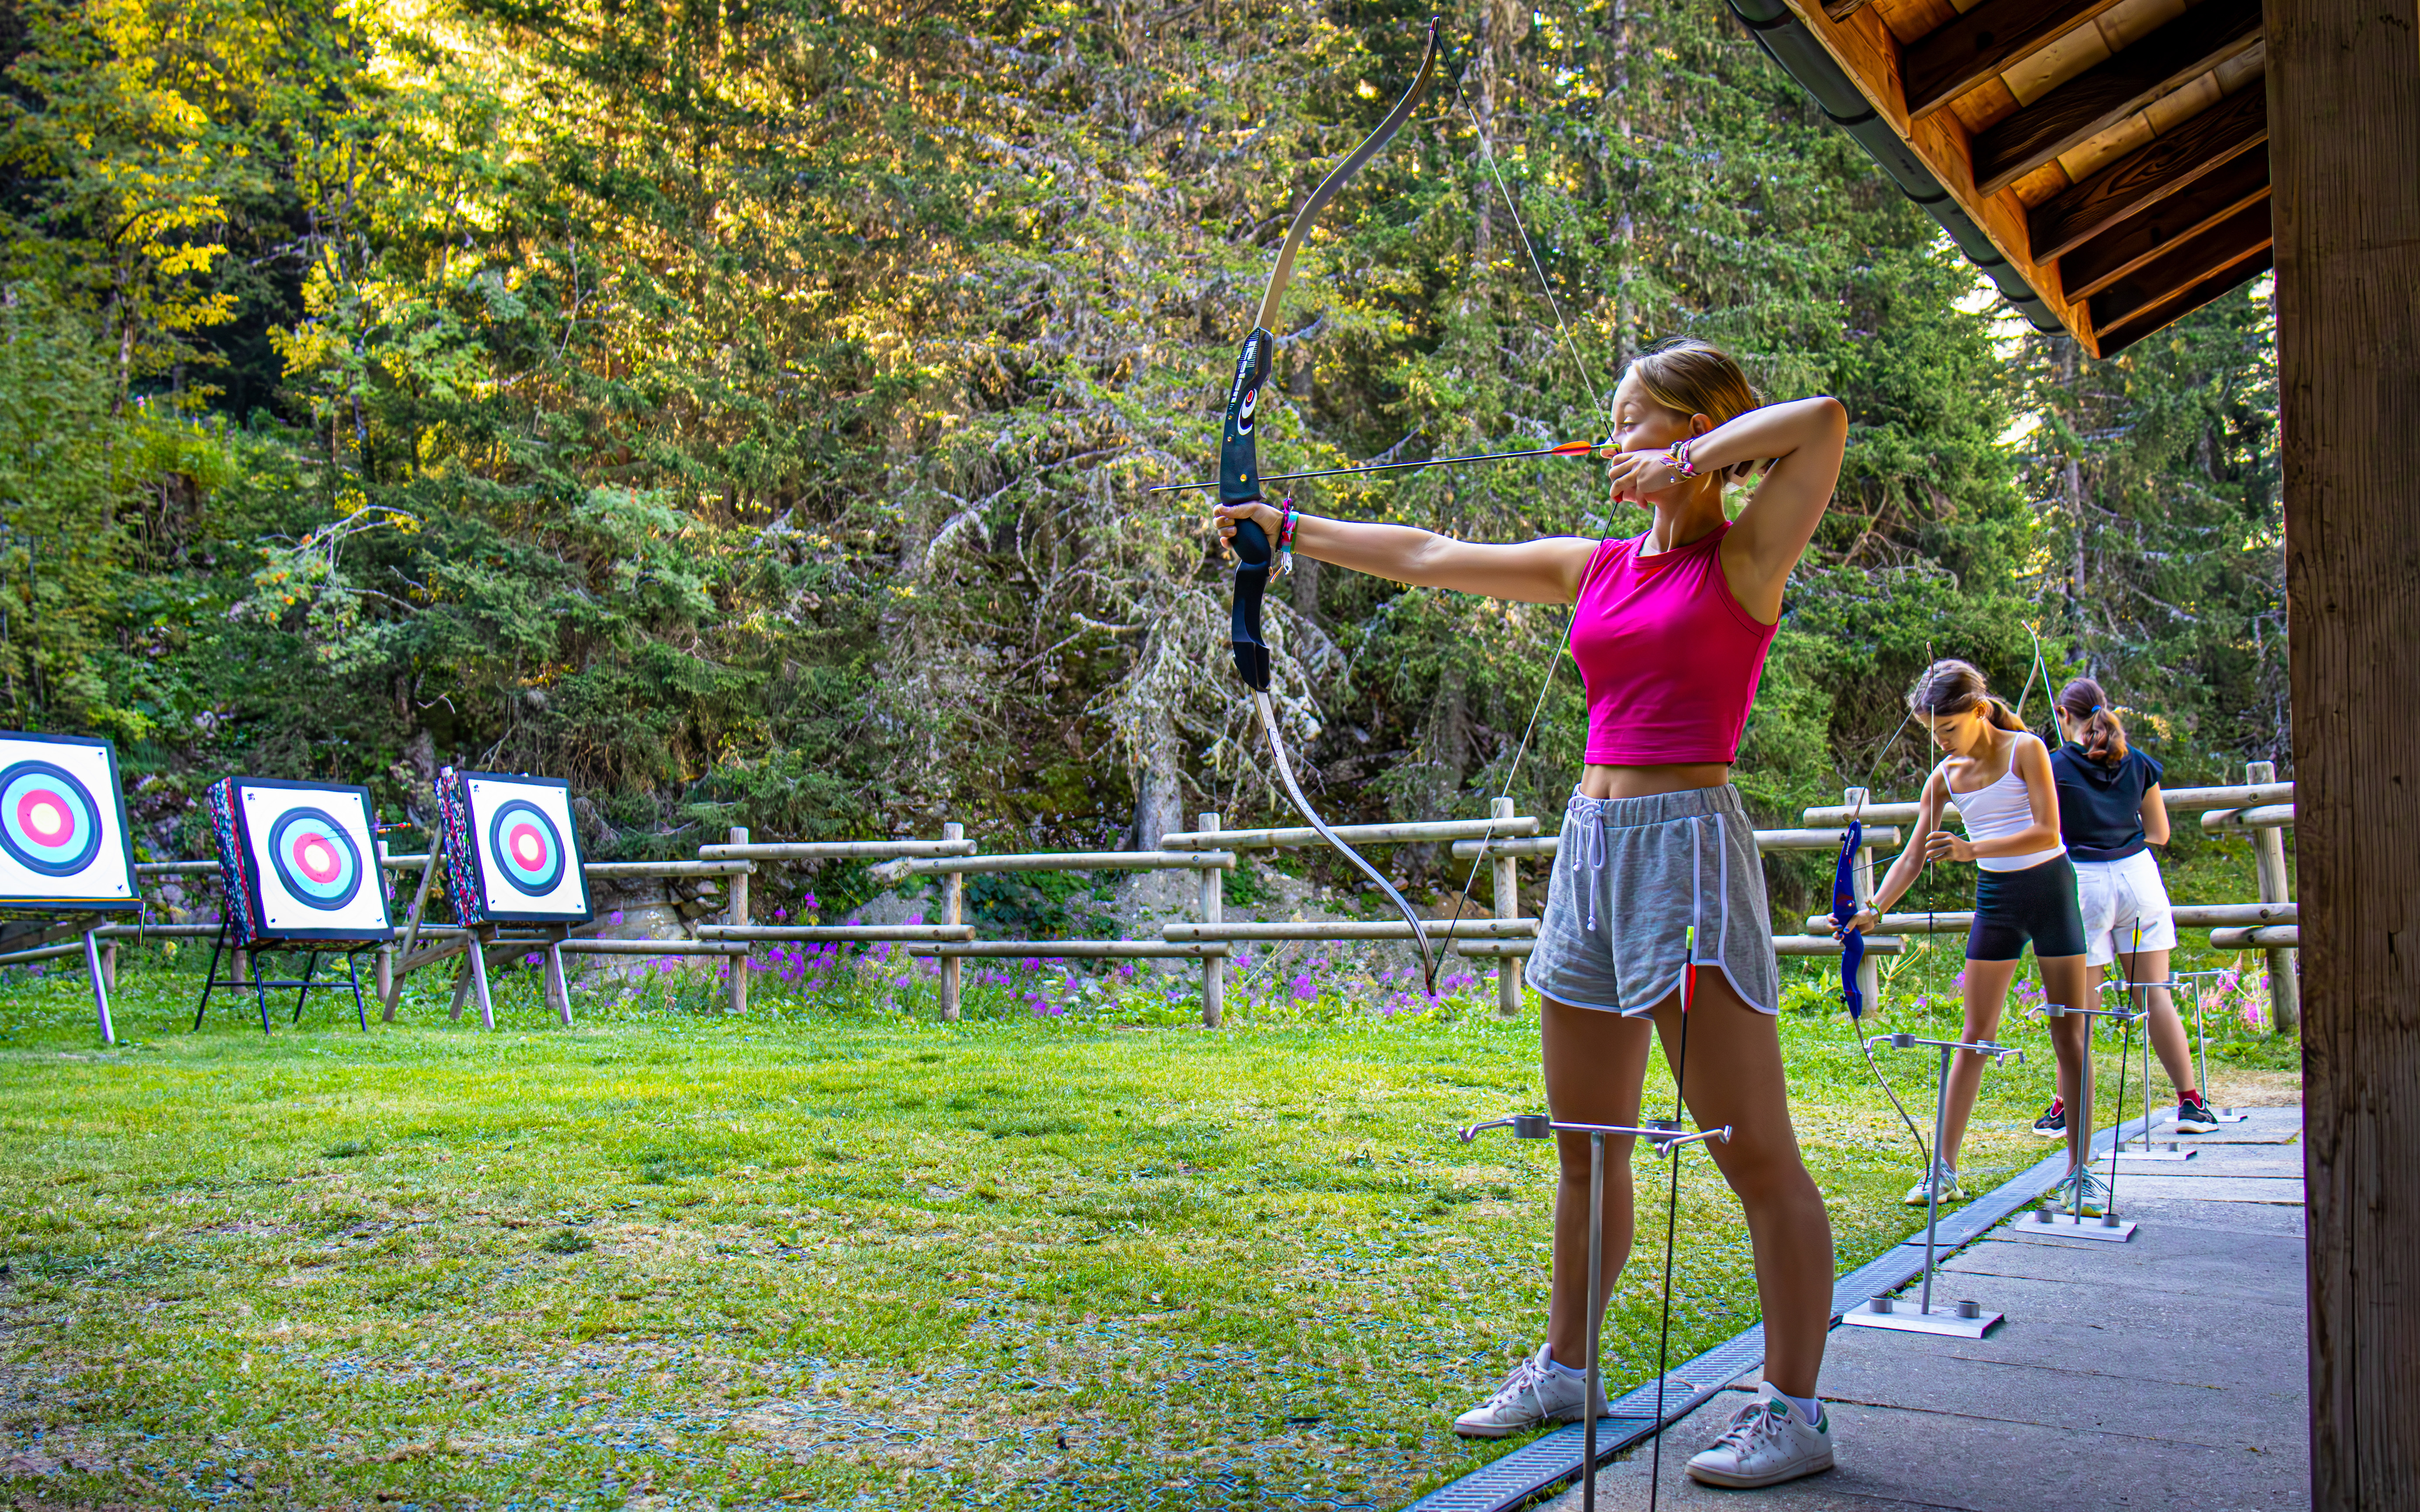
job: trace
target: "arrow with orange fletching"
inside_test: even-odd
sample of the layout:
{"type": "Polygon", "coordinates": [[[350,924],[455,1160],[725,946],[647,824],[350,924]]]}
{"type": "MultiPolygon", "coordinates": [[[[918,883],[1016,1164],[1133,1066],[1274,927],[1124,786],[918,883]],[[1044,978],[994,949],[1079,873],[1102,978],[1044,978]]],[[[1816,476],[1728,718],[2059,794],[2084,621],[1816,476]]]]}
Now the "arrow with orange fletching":
{"type": "MultiPolygon", "coordinates": [[[[1573,441],[1537,449],[1381,464],[1362,465],[1262,476],[1260,483],[1343,475],[1365,474],[1545,456],[1590,456],[1615,449],[1610,438],[1601,441],[1573,441]]],[[[1152,493],[1208,489],[1219,486],[1218,479],[1195,483],[1154,486],[1145,491],[1152,493]]]]}

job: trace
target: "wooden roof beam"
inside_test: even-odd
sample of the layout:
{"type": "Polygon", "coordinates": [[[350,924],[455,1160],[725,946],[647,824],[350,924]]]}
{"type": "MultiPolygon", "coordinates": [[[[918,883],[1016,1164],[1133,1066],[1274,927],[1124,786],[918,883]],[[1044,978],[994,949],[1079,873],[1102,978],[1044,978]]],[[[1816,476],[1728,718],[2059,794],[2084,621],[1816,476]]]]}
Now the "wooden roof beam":
{"type": "Polygon", "coordinates": [[[1983,0],[1980,4],[1904,47],[1900,69],[1908,115],[1917,120],[1947,106],[1952,100],[2067,32],[2094,19],[2116,4],[2116,0],[1983,0]]]}
{"type": "Polygon", "coordinates": [[[2252,152],[2241,155],[2190,189],[2164,201],[2066,255],[2056,264],[2065,298],[2074,301],[2093,296],[2187,239],[2222,223],[2245,207],[2267,199],[2271,193],[2267,153],[2252,152]]]}
{"type": "Polygon", "coordinates": [[[2167,304],[2207,278],[2222,273],[2272,246],[2270,206],[2264,197],[2197,235],[2178,243],[2090,299],[2093,329],[2097,332],[2118,329],[2167,304]]]}
{"type": "Polygon", "coordinates": [[[2166,94],[2257,45],[2262,37],[2262,0],[2207,0],[2176,20],[1975,135],[1973,147],[1978,191],[1991,195],[2122,120],[2166,94]]]}
{"type": "Polygon", "coordinates": [[[2245,87],[2077,185],[2072,185],[2032,209],[2027,218],[2030,260],[2040,267],[2187,188],[2244,153],[2261,146],[2269,137],[2263,87],[2245,87]]]}
{"type": "Polygon", "coordinates": [[[2273,253],[2265,247],[2251,258],[2200,280],[2176,297],[2129,316],[2122,325],[2096,331],[2097,354],[2104,359],[2114,356],[2130,346],[2272,269],[2273,253]]]}

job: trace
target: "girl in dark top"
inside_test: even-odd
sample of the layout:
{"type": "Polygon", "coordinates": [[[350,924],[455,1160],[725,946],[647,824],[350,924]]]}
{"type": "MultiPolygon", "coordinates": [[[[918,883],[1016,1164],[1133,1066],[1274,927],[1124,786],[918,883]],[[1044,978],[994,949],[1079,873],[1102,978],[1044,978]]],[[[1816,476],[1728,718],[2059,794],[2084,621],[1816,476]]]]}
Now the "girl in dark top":
{"type": "MultiPolygon", "coordinates": [[[[2094,996],[2114,963],[2125,982],[2166,983],[2171,952],[2177,943],[2173,913],[2151,846],[2164,845],[2171,832],[2160,788],[2161,763],[2128,743],[2121,721],[2098,681],[2082,677],[2065,685],[2054,703],[2063,744],[2049,758],[2057,787],[2060,831],[2077,872],[2079,903],[2086,933],[2087,974],[2094,996]]],[[[2179,1096],[2177,1129],[2183,1133],[2209,1133],[2218,1128],[2195,1080],[2187,1038],[2168,988],[2160,984],[2134,990],[2149,1006],[2149,1038],[2179,1096]]],[[[2034,1127],[2048,1138],[2066,1134],[2066,1104],[2056,1100],[2034,1127]]]]}

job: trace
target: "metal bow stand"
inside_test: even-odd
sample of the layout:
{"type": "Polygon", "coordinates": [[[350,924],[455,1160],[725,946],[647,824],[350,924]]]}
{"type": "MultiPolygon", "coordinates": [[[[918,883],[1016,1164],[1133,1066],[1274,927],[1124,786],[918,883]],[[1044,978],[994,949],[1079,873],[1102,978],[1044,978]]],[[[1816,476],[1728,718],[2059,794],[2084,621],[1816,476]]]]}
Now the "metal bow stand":
{"type": "MultiPolygon", "coordinates": [[[[2110,1172],[2110,1192],[2105,1213],[2097,1220],[2043,1207],[2035,1211],[2033,1227],[2038,1231],[2060,1233],[2068,1237],[2119,1242],[2129,1242],[2138,1226],[2118,1216],[2115,1200],[2118,1153],[2114,1125],[2110,1172]]],[[[2080,1081],[2078,1103],[2070,1112],[2081,1133],[2085,1160],[2077,1164],[2061,1181],[2061,1186],[2074,1180],[2089,1167],[2093,1116],[2092,1054],[2087,1025],[2084,1074],[2080,1081]]],[[[2039,1011],[2045,1017],[2073,1016],[2114,1019],[2129,1026],[2148,1016],[2149,1009],[2082,1009],[2046,1002],[2039,1011]]],[[[2121,1051],[2121,1082],[2116,1125],[2122,1126],[2125,1056],[2121,1051]]]]}
{"type": "Polygon", "coordinates": [[[1918,1310],[1912,1314],[1900,1310],[1890,1295],[1876,1295],[1841,1315],[1845,1325],[1980,1339],[2005,1315],[1984,1311],[1975,1300],[1962,1300],[1936,1313],[1930,1304],[1936,1259],[1936,1235],[1947,1077],[1953,1054],[1962,1051],[1990,1057],[1996,1068],[2023,1061],[2023,1051],[1990,1041],[1953,1041],[1921,1038],[1909,1032],[1873,1036],[1866,1044],[1902,1049],[1931,1046],[1940,1052],[1936,1081],[1936,1105],[1930,1161],[1932,1168],[1925,1174],[1928,1196],[1924,1265],[1918,1310]]]}
{"type": "MultiPolygon", "coordinates": [[[[1658,1157],[1674,1157],[1682,1146],[1711,1140],[1729,1142],[1732,1131],[1730,1124],[1688,1134],[1676,1120],[1654,1119],[1640,1127],[1558,1121],[1544,1114],[1523,1114],[1482,1122],[1459,1131],[1461,1140],[1466,1144],[1486,1129],[1509,1128],[1516,1138],[1537,1139],[1562,1133],[1589,1134],[1590,1151],[1586,1331],[1586,1369],[1581,1413],[1583,1423],[1582,1512],[1595,1512],[1596,1493],[1598,1402],[1603,1395],[1600,1363],[1600,1316],[1604,1305],[1601,1257],[1605,1147],[1608,1135],[1647,1140],[1658,1157]]],[[[1655,1431],[1660,1435],[1663,1425],[1660,1400],[1655,1431]]],[[[1668,1274],[1665,1305],[1668,1309],[1668,1274]]]]}
{"type": "MultiPolygon", "coordinates": [[[[2186,984],[2194,1003],[2198,1080],[2202,1083],[2200,1088],[2206,1101],[2210,1088],[2207,1068],[2206,1036],[2201,997],[2198,989],[2189,985],[2194,979],[2210,978],[2214,980],[2228,974],[2227,967],[2195,971],[2177,971],[2172,974],[2176,983],[2186,984]]],[[[2249,1113],[2230,1108],[2211,1107],[2210,1111],[2216,1121],[2223,1124],[2242,1123],[2249,1119],[2249,1113]]]]}

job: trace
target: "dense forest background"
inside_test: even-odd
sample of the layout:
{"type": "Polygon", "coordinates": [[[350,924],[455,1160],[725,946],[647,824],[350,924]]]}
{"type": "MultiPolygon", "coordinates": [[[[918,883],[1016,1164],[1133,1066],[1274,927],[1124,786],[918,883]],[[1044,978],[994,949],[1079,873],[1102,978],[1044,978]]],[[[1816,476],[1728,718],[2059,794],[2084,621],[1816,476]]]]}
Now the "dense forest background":
{"type": "MultiPolygon", "coordinates": [[[[1016,844],[1147,844],[1206,808],[1246,824],[1272,810],[1223,643],[1225,573],[1202,498],[1143,490],[1213,471],[1220,391],[1291,209],[1409,81],[1430,8],[1404,3],[942,7],[776,0],[1,0],[0,688],[12,726],[113,735],[153,834],[199,845],[193,795],[227,770],[367,782],[386,813],[427,815],[429,777],[444,762],[570,776],[596,855],[670,855],[744,822],[763,836],[931,834],[945,816],[1016,844]]],[[[2240,291],[2107,364],[2012,324],[1951,250],[1711,0],[1467,1],[1446,8],[1445,83],[1324,220],[1280,321],[1282,403],[1263,409],[1270,471],[1582,438],[1626,355],[1682,332],[1730,344],[1770,394],[1837,393],[1854,423],[1839,499],[1794,583],[1740,767],[1753,807],[1776,819],[1867,777],[1904,794],[1925,752],[1894,730],[1905,684],[1931,655],[1974,657],[2013,696],[2033,670],[2100,674],[2179,781],[2288,757],[2272,332],[2264,291],[2240,291]],[[1567,344],[1521,243],[1525,225],[1571,332],[1567,344]]],[[[1304,567],[1272,602],[1290,734],[1331,818],[1483,813],[1549,676],[1540,737],[1512,787],[1524,811],[1556,812],[1584,733],[1559,615],[1304,567]]],[[[1637,530],[1590,465],[1552,462],[1303,490],[1307,507],[1488,537],[1637,530]]],[[[1397,860],[1432,887],[1441,856],[1397,860]]]]}

